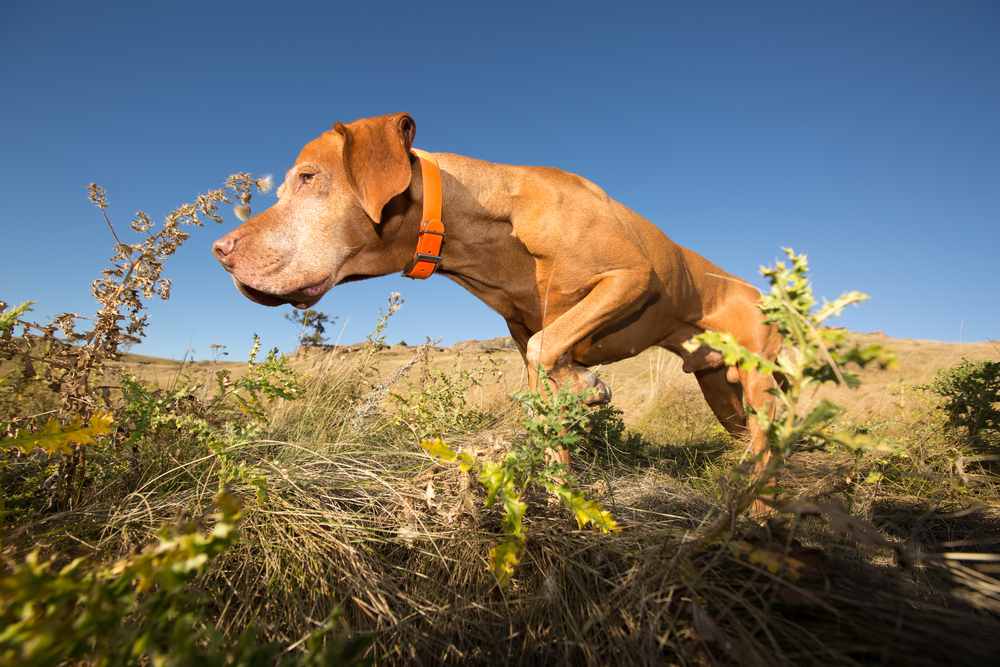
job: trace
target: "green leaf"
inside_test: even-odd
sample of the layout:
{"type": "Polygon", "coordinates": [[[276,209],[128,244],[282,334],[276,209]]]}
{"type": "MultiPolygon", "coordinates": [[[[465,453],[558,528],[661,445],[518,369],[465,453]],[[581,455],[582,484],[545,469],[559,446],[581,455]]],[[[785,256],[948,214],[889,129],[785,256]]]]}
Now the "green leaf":
{"type": "Polygon", "coordinates": [[[755,371],[765,373],[773,373],[778,369],[774,363],[747,349],[738,342],[730,332],[706,331],[685,342],[682,346],[689,352],[694,353],[703,345],[722,353],[724,364],[728,366],[737,366],[746,371],[755,371]]]}
{"type": "Polygon", "coordinates": [[[493,463],[488,463],[483,464],[479,477],[479,481],[483,485],[487,492],[487,496],[484,502],[486,507],[491,507],[495,501],[497,495],[505,484],[510,482],[507,477],[506,470],[503,466],[493,463]]]}
{"type": "Polygon", "coordinates": [[[26,302],[0,313],[0,333],[8,333],[16,324],[20,316],[32,309],[33,301],[26,301],[26,302]]]}
{"type": "Polygon", "coordinates": [[[851,291],[842,295],[833,301],[825,303],[813,316],[816,322],[822,322],[832,316],[839,316],[847,306],[863,302],[869,299],[869,295],[858,291],[851,291]]]}
{"type": "Polygon", "coordinates": [[[857,453],[875,454],[885,456],[899,456],[903,451],[901,447],[874,438],[867,434],[844,431],[840,431],[825,436],[826,440],[852,452],[857,453]]]}
{"type": "Polygon", "coordinates": [[[813,432],[820,430],[844,411],[838,406],[827,399],[823,399],[798,423],[797,429],[802,431],[813,432]]]}
{"type": "Polygon", "coordinates": [[[504,519],[505,529],[508,534],[516,537],[523,538],[523,517],[527,507],[525,503],[516,495],[505,493],[502,494],[503,500],[504,519]]]}

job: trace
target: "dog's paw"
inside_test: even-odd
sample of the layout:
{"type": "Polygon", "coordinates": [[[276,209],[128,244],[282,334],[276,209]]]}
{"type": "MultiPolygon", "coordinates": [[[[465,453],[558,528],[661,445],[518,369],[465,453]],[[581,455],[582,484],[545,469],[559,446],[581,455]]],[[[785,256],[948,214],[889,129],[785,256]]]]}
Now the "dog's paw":
{"type": "Polygon", "coordinates": [[[588,371],[587,374],[591,380],[590,385],[591,388],[585,401],[585,405],[592,406],[606,405],[610,403],[612,396],[610,388],[592,372],[588,371]]]}

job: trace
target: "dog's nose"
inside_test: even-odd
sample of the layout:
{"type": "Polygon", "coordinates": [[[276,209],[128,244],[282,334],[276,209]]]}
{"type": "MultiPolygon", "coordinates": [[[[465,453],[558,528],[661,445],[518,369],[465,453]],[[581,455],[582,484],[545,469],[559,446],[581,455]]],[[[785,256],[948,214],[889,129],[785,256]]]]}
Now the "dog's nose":
{"type": "Polygon", "coordinates": [[[229,235],[227,235],[217,240],[213,243],[212,250],[215,257],[222,263],[227,265],[232,263],[226,259],[232,252],[236,244],[236,239],[229,235]]]}

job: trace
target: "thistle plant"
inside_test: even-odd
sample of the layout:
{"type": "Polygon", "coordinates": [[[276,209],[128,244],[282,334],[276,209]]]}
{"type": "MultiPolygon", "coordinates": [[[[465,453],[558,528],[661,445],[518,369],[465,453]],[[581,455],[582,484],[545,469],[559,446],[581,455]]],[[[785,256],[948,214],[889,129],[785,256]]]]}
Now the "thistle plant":
{"type": "MultiPolygon", "coordinates": [[[[255,179],[245,172],[229,176],[224,187],[198,195],[192,203],[186,203],[169,212],[158,229],[146,212],[138,211],[128,225],[139,238],[133,242],[124,241],[110,218],[106,190],[92,182],[88,187],[88,198],[98,209],[114,241],[114,251],[108,265],[91,284],[91,292],[99,305],[89,330],[81,331],[76,327],[81,315],[64,312],[45,324],[22,319],[32,304],[26,303],[10,310],[0,301],[0,360],[13,360],[17,366],[4,379],[20,393],[30,385],[42,385],[55,399],[55,408],[44,413],[56,415],[41,427],[50,442],[60,431],[73,432],[96,417],[102,424],[110,414],[109,388],[102,385],[109,363],[119,358],[123,346],[141,341],[147,328],[146,301],[154,297],[169,299],[172,283],[164,276],[165,262],[190,237],[185,228],[202,227],[206,221],[223,222],[218,206],[238,201],[248,207],[253,190],[264,192],[270,188],[270,178],[255,179]],[[64,429],[59,424],[69,420],[64,429]]],[[[60,458],[56,506],[72,506],[79,497],[78,481],[85,476],[86,452],[68,436],[61,441],[71,446],[60,458]]],[[[0,414],[0,433],[23,443],[34,426],[33,420],[0,414]]]]}
{"type": "Polygon", "coordinates": [[[722,353],[725,364],[750,371],[781,376],[783,381],[770,391],[774,399],[774,411],[745,406],[749,419],[755,419],[767,437],[766,464],[751,479],[747,473],[756,461],[749,461],[738,471],[736,489],[729,499],[728,514],[722,524],[730,523],[764,493],[773,494],[772,483],[795,452],[841,448],[856,453],[872,452],[891,453],[896,450],[867,436],[839,428],[837,420],[844,410],[825,398],[807,410],[804,403],[806,393],[826,383],[842,384],[855,389],[860,383],[858,376],[846,367],[850,364],[862,369],[873,362],[883,369],[895,363],[894,355],[878,344],[858,344],[845,329],[827,327],[826,322],[849,306],[868,300],[868,295],[855,291],[847,292],[831,302],[817,304],[808,276],[808,257],[785,248],[789,263],[778,261],[771,267],[762,267],[760,271],[770,284],[769,292],[761,296],[760,307],[768,324],[776,327],[783,340],[783,347],[776,360],[767,359],[741,346],[731,333],[708,331],[694,337],[684,345],[691,352],[704,345],[722,353]]]}
{"type": "Polygon", "coordinates": [[[970,443],[980,447],[988,444],[1000,434],[1000,361],[972,361],[965,358],[959,365],[938,372],[932,382],[922,388],[930,391],[942,399],[940,408],[947,415],[949,427],[964,434],[970,443]]]}

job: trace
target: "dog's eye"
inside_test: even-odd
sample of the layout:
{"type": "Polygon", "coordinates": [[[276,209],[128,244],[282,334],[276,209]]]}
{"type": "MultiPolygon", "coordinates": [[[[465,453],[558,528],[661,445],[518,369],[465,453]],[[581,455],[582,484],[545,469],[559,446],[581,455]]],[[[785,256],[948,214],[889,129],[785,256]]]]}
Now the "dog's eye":
{"type": "Polygon", "coordinates": [[[299,180],[300,184],[304,185],[310,183],[316,175],[315,173],[305,172],[299,172],[299,180]]]}

